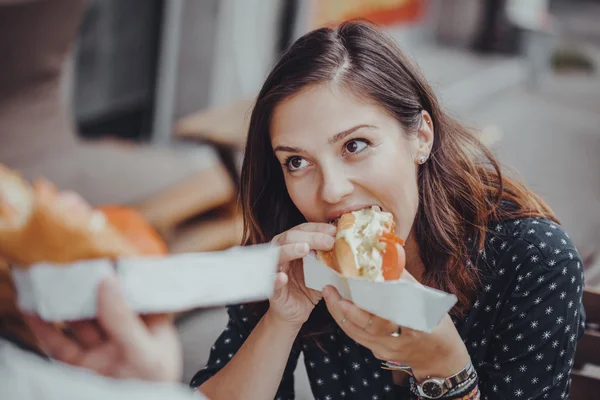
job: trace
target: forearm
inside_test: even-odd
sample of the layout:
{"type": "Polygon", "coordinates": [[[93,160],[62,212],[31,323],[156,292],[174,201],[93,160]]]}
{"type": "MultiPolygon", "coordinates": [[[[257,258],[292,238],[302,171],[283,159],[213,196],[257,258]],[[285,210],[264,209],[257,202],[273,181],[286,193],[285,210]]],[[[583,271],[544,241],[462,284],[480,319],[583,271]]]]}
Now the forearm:
{"type": "Polygon", "coordinates": [[[280,383],[295,339],[301,327],[293,327],[277,319],[271,313],[267,312],[232,359],[214,376],[199,387],[200,391],[213,400],[228,399],[259,399],[274,398],[280,383]]]}

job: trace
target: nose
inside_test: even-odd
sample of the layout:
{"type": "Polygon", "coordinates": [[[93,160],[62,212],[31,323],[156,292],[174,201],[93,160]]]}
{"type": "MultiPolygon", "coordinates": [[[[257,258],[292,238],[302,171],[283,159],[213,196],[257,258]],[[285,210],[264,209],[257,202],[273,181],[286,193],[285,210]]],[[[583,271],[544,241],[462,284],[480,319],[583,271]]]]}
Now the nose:
{"type": "Polygon", "coordinates": [[[341,170],[331,167],[322,172],[321,196],[324,201],[330,204],[335,204],[340,202],[345,197],[352,193],[354,186],[349,177],[341,170]]]}

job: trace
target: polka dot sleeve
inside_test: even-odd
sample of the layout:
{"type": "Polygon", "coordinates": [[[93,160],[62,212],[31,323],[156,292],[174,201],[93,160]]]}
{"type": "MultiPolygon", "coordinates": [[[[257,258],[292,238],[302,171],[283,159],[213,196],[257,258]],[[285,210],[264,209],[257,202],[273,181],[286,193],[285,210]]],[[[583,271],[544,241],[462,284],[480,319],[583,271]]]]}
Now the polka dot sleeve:
{"type": "Polygon", "coordinates": [[[569,376],[572,368],[576,344],[583,331],[584,317],[581,307],[581,300],[583,289],[583,267],[579,255],[564,232],[548,230],[548,235],[539,240],[539,236],[524,237],[506,254],[510,261],[505,264],[514,269],[514,278],[504,289],[507,299],[498,311],[497,326],[490,328],[494,333],[490,339],[488,361],[478,368],[481,391],[484,399],[561,399],[569,397],[569,376]]]}

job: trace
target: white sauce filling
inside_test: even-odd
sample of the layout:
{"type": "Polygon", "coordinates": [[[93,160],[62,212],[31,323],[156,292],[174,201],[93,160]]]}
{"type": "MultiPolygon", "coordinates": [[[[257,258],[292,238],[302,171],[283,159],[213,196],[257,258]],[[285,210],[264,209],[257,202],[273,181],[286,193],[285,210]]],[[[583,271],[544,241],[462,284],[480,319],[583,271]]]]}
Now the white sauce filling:
{"type": "Polygon", "coordinates": [[[391,213],[381,212],[380,207],[374,206],[368,209],[351,212],[355,219],[354,225],[348,229],[338,231],[336,238],[343,238],[349,245],[352,251],[360,276],[377,281],[384,281],[382,270],[382,256],[381,251],[385,250],[385,244],[379,242],[379,238],[384,232],[389,230],[393,222],[393,217],[391,213]]]}

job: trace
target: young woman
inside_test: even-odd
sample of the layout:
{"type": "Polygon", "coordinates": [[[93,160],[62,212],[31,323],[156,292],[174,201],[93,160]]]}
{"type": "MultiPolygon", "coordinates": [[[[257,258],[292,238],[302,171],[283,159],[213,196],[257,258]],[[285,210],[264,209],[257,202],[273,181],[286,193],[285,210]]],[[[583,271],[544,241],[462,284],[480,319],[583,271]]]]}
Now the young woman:
{"type": "Polygon", "coordinates": [[[229,323],[213,347],[208,365],[196,375],[191,384],[212,399],[294,399],[293,372],[302,351],[315,399],[485,398],[490,399],[546,399],[569,398],[569,378],[577,340],[581,336],[584,317],[582,306],[583,268],[578,252],[546,204],[518,181],[503,176],[496,160],[466,128],[443,111],[426,80],[392,40],[372,26],[359,22],[345,22],[335,29],[323,28],[309,33],[297,41],[277,63],[260,92],[252,114],[241,179],[247,244],[270,242],[282,245],[296,244],[298,259],[312,250],[331,250],[337,229],[329,223],[343,213],[376,204],[394,215],[398,234],[406,241],[407,273],[424,284],[457,295],[458,303],[431,334],[405,329],[361,310],[328,287],[321,293],[305,288],[301,262],[284,264],[278,276],[275,295],[267,303],[229,306],[229,323]],[[392,361],[398,368],[382,369],[382,361],[392,361]]]}

